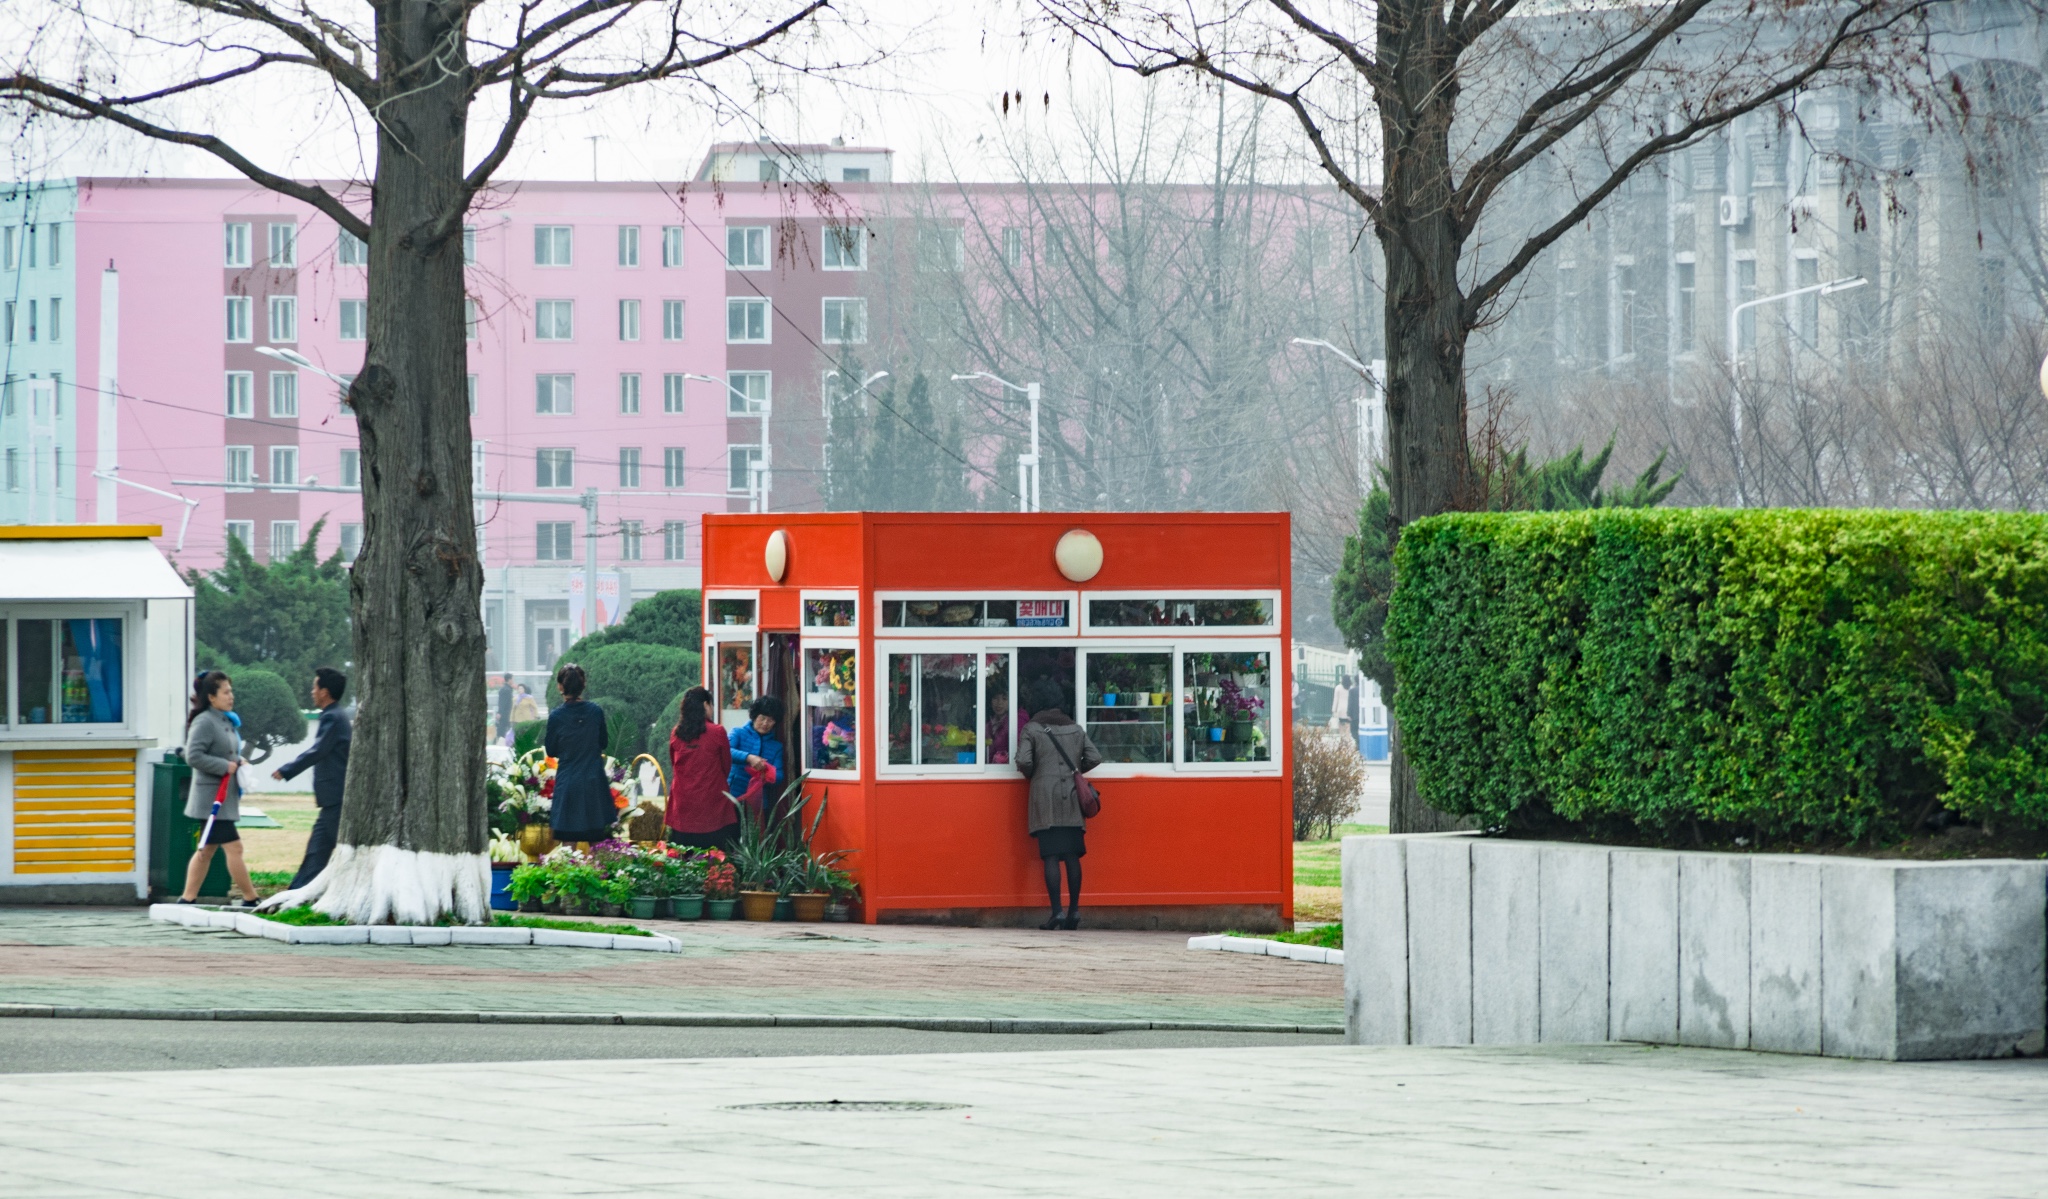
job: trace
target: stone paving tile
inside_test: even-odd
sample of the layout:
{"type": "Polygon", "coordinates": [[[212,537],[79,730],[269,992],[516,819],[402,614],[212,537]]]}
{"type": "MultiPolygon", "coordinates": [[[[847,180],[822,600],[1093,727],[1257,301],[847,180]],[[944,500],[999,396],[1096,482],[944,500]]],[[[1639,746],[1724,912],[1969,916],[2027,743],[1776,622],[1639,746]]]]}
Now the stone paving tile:
{"type": "Polygon", "coordinates": [[[423,1191],[470,1195],[644,1194],[676,1189],[725,1196],[1175,1195],[1576,1196],[2041,1196],[2048,1188],[2048,1061],[1898,1064],[1599,1045],[1529,1051],[1358,1047],[785,1059],[732,1062],[618,1061],[207,1071],[180,1076],[177,1108],[169,1108],[159,1074],[14,1075],[0,1094],[0,1195],[211,1195],[239,1192],[380,1196],[423,1191]],[[890,1114],[734,1110],[736,1105],[796,1097],[957,1101],[964,1110],[890,1114]],[[538,1097],[547,1116],[527,1135],[510,1131],[538,1097]],[[191,1120],[185,1113],[229,1112],[234,1118],[191,1120]],[[127,1151],[106,1152],[117,1128],[127,1151]]]}
{"type": "Polygon", "coordinates": [[[294,946],[222,932],[199,932],[149,921],[139,909],[0,909],[0,1002],[109,1007],[219,1007],[615,1012],[740,1012],[874,1016],[957,1015],[1022,1018],[1167,1019],[1296,1024],[1342,1023],[1342,977],[1339,968],[1246,955],[1188,953],[1183,934],[1083,930],[1079,933],[891,926],[643,922],[684,940],[682,955],[611,954],[569,949],[294,946]]]}

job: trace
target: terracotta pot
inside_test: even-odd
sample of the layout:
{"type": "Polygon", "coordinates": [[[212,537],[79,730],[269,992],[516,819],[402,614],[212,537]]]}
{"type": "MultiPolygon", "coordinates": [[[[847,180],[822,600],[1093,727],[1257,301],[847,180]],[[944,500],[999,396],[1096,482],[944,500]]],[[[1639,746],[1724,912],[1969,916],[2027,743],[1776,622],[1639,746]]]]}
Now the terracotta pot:
{"type": "Polygon", "coordinates": [[[825,909],[830,897],[828,893],[816,892],[814,893],[797,893],[790,896],[792,908],[792,920],[799,922],[820,922],[824,919],[825,909]]]}
{"type": "Polygon", "coordinates": [[[744,890],[739,893],[739,901],[743,917],[747,920],[764,922],[772,920],[778,893],[771,891],[752,891],[744,890]]]}

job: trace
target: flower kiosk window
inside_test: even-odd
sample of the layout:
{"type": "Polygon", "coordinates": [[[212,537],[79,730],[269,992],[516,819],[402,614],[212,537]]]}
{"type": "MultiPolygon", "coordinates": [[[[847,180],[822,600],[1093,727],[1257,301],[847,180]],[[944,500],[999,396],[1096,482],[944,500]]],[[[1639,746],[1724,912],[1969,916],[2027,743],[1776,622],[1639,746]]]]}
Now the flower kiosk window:
{"type": "Polygon", "coordinates": [[[815,513],[714,515],[706,518],[707,674],[725,706],[742,690],[733,665],[763,654],[757,686],[774,695],[785,672],[796,676],[785,699],[803,752],[806,794],[827,800],[818,843],[851,851],[847,863],[860,877],[862,919],[1004,923],[1042,920],[1043,889],[1014,753],[1031,714],[1026,698],[1051,683],[1065,713],[1085,726],[1105,759],[1093,776],[1104,795],[1102,815],[1090,822],[1087,908],[1096,926],[1276,928],[1292,912],[1290,804],[1283,732],[1272,705],[1287,694],[1288,531],[1284,514],[815,513]],[[1093,569],[1068,563],[1056,550],[1078,526],[1101,547],[1093,569]],[[719,599],[754,601],[728,625],[717,620],[719,599]],[[801,640],[800,666],[777,666],[788,641],[801,640]]]}
{"type": "Polygon", "coordinates": [[[161,533],[156,526],[80,526],[0,526],[0,677],[4,677],[4,711],[0,711],[0,886],[54,899],[138,899],[148,894],[148,770],[182,735],[183,685],[191,664],[191,592],[148,539],[161,533]]]}

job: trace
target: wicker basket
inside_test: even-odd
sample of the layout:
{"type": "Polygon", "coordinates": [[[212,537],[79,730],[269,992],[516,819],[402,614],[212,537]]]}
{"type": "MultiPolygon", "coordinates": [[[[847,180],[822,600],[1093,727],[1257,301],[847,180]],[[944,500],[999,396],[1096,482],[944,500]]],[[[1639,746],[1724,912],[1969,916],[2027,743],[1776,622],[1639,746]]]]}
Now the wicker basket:
{"type": "Polygon", "coordinates": [[[639,798],[637,807],[627,819],[627,840],[635,842],[659,842],[664,836],[667,787],[665,776],[659,760],[648,754],[641,754],[634,759],[630,769],[637,776],[640,762],[646,761],[655,767],[655,779],[660,791],[655,796],[639,798]]]}

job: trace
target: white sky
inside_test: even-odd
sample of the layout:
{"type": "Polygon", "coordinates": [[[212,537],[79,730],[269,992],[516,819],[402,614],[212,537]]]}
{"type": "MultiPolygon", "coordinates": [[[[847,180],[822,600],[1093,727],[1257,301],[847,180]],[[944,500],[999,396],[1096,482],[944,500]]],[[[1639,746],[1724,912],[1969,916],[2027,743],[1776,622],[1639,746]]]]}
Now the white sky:
{"type": "MultiPolygon", "coordinates": [[[[1077,121],[1132,112],[1148,94],[1167,112],[1211,123],[1214,103],[1180,81],[1143,81],[1108,68],[1092,50],[1055,42],[1034,20],[1029,0],[981,0],[952,4],[928,0],[844,0],[836,27],[808,50],[814,59],[841,53],[880,61],[830,78],[792,78],[742,113],[712,100],[704,88],[686,83],[633,88],[588,105],[543,107],[498,177],[504,179],[590,179],[594,166],[601,180],[687,179],[713,140],[748,140],[763,132],[782,140],[881,144],[896,149],[897,179],[1002,179],[1008,175],[993,147],[1006,125],[1069,141],[1077,121]],[[1005,91],[1026,95],[1020,111],[1001,115],[999,99],[1005,91]]],[[[302,177],[361,177],[366,171],[358,137],[361,113],[335,99],[312,71],[281,67],[178,115],[188,127],[218,133],[267,168],[302,177]]],[[[203,151],[153,144],[115,130],[51,127],[40,136],[16,139],[11,174],[18,179],[87,174],[233,175],[233,170],[203,151]]],[[[481,112],[470,133],[471,155],[480,153],[494,127],[481,112]]],[[[40,0],[5,0],[20,19],[40,0]]],[[[121,86],[138,89],[142,69],[131,64],[121,86]]],[[[746,80],[730,72],[720,78],[727,88],[745,88],[746,80]]],[[[142,8],[166,0],[134,0],[142,8]]]]}

